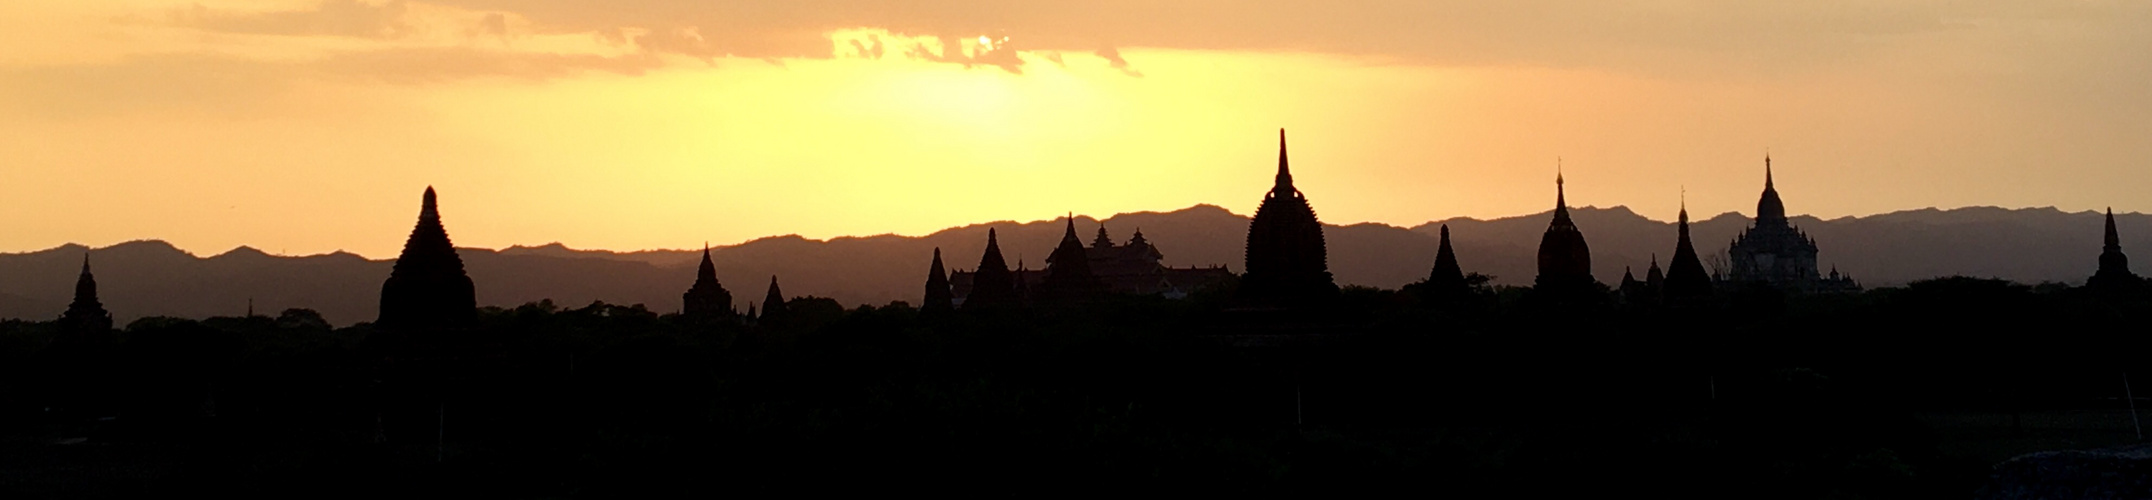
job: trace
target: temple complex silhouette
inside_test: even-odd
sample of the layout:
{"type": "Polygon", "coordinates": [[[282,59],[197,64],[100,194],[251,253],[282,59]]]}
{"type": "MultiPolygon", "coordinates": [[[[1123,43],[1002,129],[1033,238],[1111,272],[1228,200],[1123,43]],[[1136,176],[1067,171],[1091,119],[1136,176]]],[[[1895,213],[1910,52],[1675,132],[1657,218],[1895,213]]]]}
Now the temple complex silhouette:
{"type": "Polygon", "coordinates": [[[1766,173],[1765,184],[1752,225],[1732,241],[1728,250],[1729,267],[1720,280],[1736,287],[1762,286],[1787,291],[1812,293],[1857,291],[1861,288],[1851,277],[1840,274],[1834,267],[1827,276],[1820,273],[1817,264],[1818,247],[1815,241],[1789,222],[1783,202],[1774,186],[1770,156],[1766,155],[1764,161],[1766,173]]]}
{"type": "Polygon", "coordinates": [[[1039,287],[1040,299],[1057,302],[1078,302],[1092,299],[1106,292],[1106,287],[1092,271],[1089,257],[1077,234],[1072,213],[1067,219],[1063,238],[1047,259],[1048,264],[1039,287]]]}
{"type": "MultiPolygon", "coordinates": [[[[1223,264],[1204,267],[1176,267],[1163,265],[1164,252],[1145,238],[1141,230],[1136,230],[1126,244],[1115,244],[1102,223],[1089,246],[1081,248],[1087,270],[1101,288],[1092,292],[1132,295],[1156,295],[1174,299],[1184,298],[1196,291],[1217,286],[1233,278],[1233,273],[1223,264]]],[[[1009,270],[1011,294],[1019,297],[1019,301],[1030,298],[1028,293],[1018,291],[1039,288],[1042,299],[1051,292],[1046,292],[1055,260],[1050,256],[1048,270],[1009,270]]],[[[951,272],[946,280],[956,303],[967,304],[978,286],[978,275],[991,264],[984,257],[979,270],[951,272]]],[[[1072,218],[1055,253],[1070,253],[1065,249],[1073,231],[1072,218]]],[[[989,229],[989,253],[998,261],[999,246],[993,229],[989,229]]],[[[932,304],[935,286],[930,272],[927,301],[932,304]]]]}
{"type": "Polygon", "coordinates": [[[1245,252],[1244,272],[1238,293],[1242,305],[1263,308],[1299,307],[1323,302],[1338,296],[1339,290],[1328,268],[1323,229],[1305,195],[1294,186],[1288,160],[1285,132],[1282,128],[1279,133],[1279,156],[1274,186],[1265,196],[1250,224],[1245,252]]]}
{"type": "Polygon", "coordinates": [[[438,211],[437,195],[430,185],[424,193],[418,220],[382,289],[380,313],[375,326],[390,328],[414,328],[467,327],[476,323],[475,288],[447,234],[438,211]]]}

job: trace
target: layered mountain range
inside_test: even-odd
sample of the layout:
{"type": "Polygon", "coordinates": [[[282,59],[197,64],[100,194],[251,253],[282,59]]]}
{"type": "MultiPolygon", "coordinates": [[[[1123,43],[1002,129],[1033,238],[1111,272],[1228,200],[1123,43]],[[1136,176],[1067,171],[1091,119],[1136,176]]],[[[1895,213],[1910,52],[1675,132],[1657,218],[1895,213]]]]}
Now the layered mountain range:
{"type": "MultiPolygon", "coordinates": [[[[374,319],[392,262],[345,253],[277,257],[246,246],[204,258],[159,241],[137,241],[96,249],[75,245],[0,256],[0,318],[50,320],[65,310],[85,251],[93,263],[104,303],[120,324],[148,316],[204,317],[242,315],[249,309],[270,316],[285,308],[312,308],[340,326],[374,319]]],[[[1826,220],[1802,216],[1792,221],[1820,244],[1819,266],[1844,272],[1872,288],[1951,274],[2079,285],[2096,269],[2102,242],[2103,217],[2096,212],[1975,207],[1948,210],[1926,209],[1826,220]]],[[[953,270],[976,266],[989,228],[998,230],[1004,254],[1038,269],[1063,234],[1061,221],[1001,222],[956,227],[917,237],[889,235],[811,240],[795,236],[769,237],[711,250],[719,278],[744,311],[747,298],[759,297],[773,274],[790,294],[830,297],[848,305],[918,302],[933,250],[938,247],[953,270]]],[[[508,307],[546,299],[570,308],[598,301],[645,305],[657,312],[676,312],[695,275],[698,250],[603,251],[550,246],[458,249],[477,288],[478,304],[508,307]]],[[[1552,213],[1487,220],[1449,219],[1407,228],[1375,223],[1325,227],[1330,267],[1340,285],[1395,288],[1426,277],[1433,263],[1440,226],[1450,225],[1455,251],[1464,270],[1494,276],[1497,284],[1528,285],[1533,279],[1536,245],[1552,213]]],[[[1200,205],[1176,211],[1119,214],[1103,221],[1113,241],[1125,242],[1136,229],[1163,252],[1166,266],[1222,266],[1240,272],[1249,219],[1215,206],[1200,205]]],[[[1664,266],[1676,241],[1673,223],[1651,220],[1620,206],[1572,208],[1570,214],[1592,248],[1595,277],[1613,285],[1628,267],[1641,277],[1655,253],[1664,266]]],[[[1725,248],[1750,222],[1740,213],[1727,213],[1692,223],[1692,234],[1708,268],[1724,265],[1725,248]]],[[[2124,250],[2152,249],[2152,214],[2117,214],[2124,250]]],[[[1077,226],[1088,242],[1101,221],[1079,216],[1077,226]]]]}

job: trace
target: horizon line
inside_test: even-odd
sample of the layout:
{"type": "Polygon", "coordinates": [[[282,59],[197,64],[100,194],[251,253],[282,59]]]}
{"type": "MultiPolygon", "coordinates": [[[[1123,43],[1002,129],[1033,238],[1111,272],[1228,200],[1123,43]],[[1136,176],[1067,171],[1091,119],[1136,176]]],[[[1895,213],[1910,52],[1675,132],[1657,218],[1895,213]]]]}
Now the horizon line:
{"type": "MultiPolygon", "coordinates": [[[[0,251],[0,255],[25,255],[78,247],[91,251],[102,250],[138,243],[160,243],[196,258],[211,258],[246,250],[252,250],[273,257],[296,258],[330,256],[346,254],[370,261],[393,261],[397,256],[373,257],[345,249],[303,254],[279,253],[244,244],[207,255],[181,247],[163,238],[152,237],[125,240],[101,246],[71,242],[40,249],[17,251],[0,251]]],[[[813,239],[796,233],[760,236],[729,244],[709,245],[712,250],[735,247],[766,240],[795,238],[814,243],[826,243],[838,240],[890,237],[905,238],[926,238],[943,232],[993,225],[1028,225],[1059,222],[1072,216],[1066,214],[1055,217],[1028,221],[1000,220],[969,223],[942,228],[926,234],[909,235],[892,232],[867,235],[839,235],[813,239]]],[[[1926,207],[1863,215],[1847,215],[1834,218],[1825,218],[1808,214],[1793,215],[1788,218],[1806,218],[1829,222],[1923,211],[1947,212],[1972,209],[1996,209],[2010,211],[2051,210],[2068,215],[2104,213],[2096,209],[2074,212],[2062,210],[2052,205],[2036,207],[2003,207],[1991,205],[1973,205],[1948,208],[1926,207]]],[[[666,252],[693,252],[697,248],[654,248],[623,250],[589,247],[573,247],[558,240],[539,244],[514,244],[497,248],[458,245],[454,248],[498,252],[520,248],[531,249],[558,246],[569,251],[623,254],[666,252]]],[[[1401,225],[1378,221],[1343,223],[1322,222],[1324,226],[1343,227],[1378,225],[1407,230],[1462,220],[1481,222],[1490,222],[1539,216],[1553,212],[1551,208],[1541,212],[1486,218],[1463,216],[1429,220],[1411,225],[1401,225]]],[[[1253,216],[1237,213],[1213,203],[1199,203],[1182,208],[1169,210],[1146,210],[1117,213],[1104,218],[1076,213],[1073,217],[1100,221],[1129,215],[1168,214],[1209,207],[1215,208],[1237,217],[1247,218],[1253,216]]],[[[1571,207],[1571,211],[1592,210],[1622,210],[1650,222],[1672,225],[1675,221],[1662,221],[1646,216],[1621,204],[1605,207],[1590,205],[1571,207]]],[[[1696,222],[1712,220],[1731,215],[1749,219],[1754,216],[1735,210],[1700,218],[1696,222]]],[[[2119,212],[2115,215],[2147,215],[2142,212],[2119,212]]]]}

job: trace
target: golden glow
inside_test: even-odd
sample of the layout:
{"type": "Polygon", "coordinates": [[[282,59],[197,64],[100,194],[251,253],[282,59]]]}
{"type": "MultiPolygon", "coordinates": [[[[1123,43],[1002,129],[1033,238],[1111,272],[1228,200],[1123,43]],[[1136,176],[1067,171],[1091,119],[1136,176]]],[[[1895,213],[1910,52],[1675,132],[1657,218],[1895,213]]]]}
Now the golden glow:
{"type": "Polygon", "coordinates": [[[201,15],[192,2],[21,3],[0,7],[0,82],[0,198],[19,209],[0,213],[0,252],[159,237],[204,254],[244,244],[293,255],[346,249],[372,257],[392,256],[412,221],[422,187],[438,186],[448,227],[459,245],[490,247],[558,241],[583,248],[678,248],[793,233],[815,238],[886,233],[919,234],[960,224],[1180,208],[1204,202],[1249,214],[1271,181],[1277,127],[1290,130],[1296,179],[1327,222],[1413,224],[1455,216],[1501,217],[1547,210],[1555,156],[1566,157],[1572,205],[1626,205],[1654,218],[1671,219],[1681,184],[1699,216],[1753,209],[1763,148],[1773,149],[1789,209],[1829,217],[1935,205],[2128,206],[2149,188],[2134,159],[2152,155],[2143,122],[2102,123],[2070,108],[1996,97],[2009,89],[1965,86],[1951,71],[1916,71],[1905,61],[1941,61],[1974,73],[2008,71],[1945,32],[1821,72],[1702,74],[1488,61],[1438,65],[1373,54],[1224,49],[1025,50],[999,34],[937,38],[866,26],[828,31],[828,57],[728,58],[695,29],[633,27],[601,32],[559,30],[525,17],[417,2],[352,4],[369,10],[402,7],[391,37],[365,25],[336,36],[194,30],[173,22],[223,12],[280,12],[323,4],[296,0],[216,4],[201,15]]]}

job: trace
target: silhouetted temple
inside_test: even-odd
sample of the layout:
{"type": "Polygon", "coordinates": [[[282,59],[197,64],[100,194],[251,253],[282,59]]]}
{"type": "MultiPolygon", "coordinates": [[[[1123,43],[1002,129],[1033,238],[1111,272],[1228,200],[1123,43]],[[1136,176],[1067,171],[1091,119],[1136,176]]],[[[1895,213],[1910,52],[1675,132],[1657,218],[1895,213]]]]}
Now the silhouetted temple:
{"type": "Polygon", "coordinates": [[[1314,211],[1303,194],[1294,187],[1289,167],[1284,132],[1281,128],[1278,167],[1273,189],[1266,194],[1250,224],[1245,252],[1245,271],[1239,290],[1241,300],[1249,305],[1274,307],[1304,305],[1336,296],[1340,291],[1328,269],[1323,230],[1314,211]]]}
{"type": "Polygon", "coordinates": [[[1663,272],[1654,254],[1647,270],[1646,278],[1642,280],[1636,279],[1630,269],[1625,267],[1624,274],[1618,289],[1624,301],[1632,305],[1639,305],[1650,306],[1662,303],[1665,282],[1663,272]]]}
{"type": "Polygon", "coordinates": [[[1535,288],[1541,290],[1587,288],[1596,283],[1591,273],[1591,256],[1586,240],[1572,220],[1566,206],[1566,196],[1563,176],[1557,175],[1557,204],[1549,227],[1543,235],[1537,254],[1538,274],[1535,279],[1535,288]]]}
{"type": "Polygon", "coordinates": [[[1849,277],[1839,275],[1834,268],[1831,276],[1822,276],[1817,267],[1818,248],[1815,241],[1790,223],[1783,204],[1773,182],[1770,157],[1765,156],[1766,184],[1760,200],[1753,225],[1735,239],[1728,250],[1730,268],[1725,280],[1740,286],[1762,285],[1789,291],[1808,292],[1830,292],[1857,291],[1860,287],[1849,277]]]}
{"type": "MultiPolygon", "coordinates": [[[[1103,225],[1084,252],[1091,273],[1109,293],[1136,295],[1157,295],[1173,299],[1184,298],[1196,291],[1214,286],[1232,278],[1230,270],[1223,266],[1177,268],[1163,265],[1161,251],[1147,240],[1140,230],[1135,232],[1127,244],[1115,245],[1103,225]]],[[[968,297],[975,288],[976,271],[957,271],[950,274],[949,281],[953,295],[961,299],[968,297]]],[[[1012,287],[1026,288],[1045,285],[1049,271],[1019,270],[1011,274],[1012,287]]]]}
{"type": "Polygon", "coordinates": [[[2098,288],[2113,288],[2135,286],[2141,284],[2141,278],[2129,270],[2127,257],[2122,251],[2114,217],[2110,207],[2105,218],[2104,246],[2099,259],[2099,266],[2096,272],[2087,282],[2087,287],[2098,288]]]}
{"type": "Polygon", "coordinates": [[[1048,264],[1039,291],[1042,299],[1057,301],[1075,301],[1094,297],[1105,292],[1105,286],[1092,272],[1089,259],[1075,229],[1072,213],[1067,222],[1063,238],[1047,259],[1048,264]]]}
{"type": "Polygon", "coordinates": [[[708,319],[737,317],[737,312],[732,305],[732,296],[717,279],[714,266],[708,247],[706,245],[699,265],[696,279],[688,291],[683,294],[683,305],[682,314],[687,317],[708,319]]]}
{"type": "Polygon", "coordinates": [[[71,336],[87,334],[95,335],[104,333],[112,329],[112,317],[103,307],[97,295],[97,288],[87,255],[85,255],[81,271],[77,282],[73,299],[59,321],[63,333],[71,336]]]}
{"type": "MultiPolygon", "coordinates": [[[[955,294],[961,298],[961,306],[968,310],[1016,306],[1019,302],[1014,283],[1014,276],[1009,269],[998,244],[998,233],[990,227],[987,243],[979,265],[964,281],[962,289],[955,294]]],[[[952,279],[952,284],[956,285],[959,280],[952,279]]]]}
{"type": "Polygon", "coordinates": [[[922,313],[943,313],[953,310],[954,302],[952,288],[941,257],[941,251],[937,246],[934,250],[928,278],[926,282],[923,301],[920,309],[922,313]]]}
{"type": "Polygon", "coordinates": [[[1454,252],[1448,227],[1445,223],[1440,228],[1439,244],[1435,263],[1425,284],[1425,289],[1434,299],[1452,299],[1469,292],[1470,285],[1466,283],[1464,274],[1454,252]]]}
{"type": "MultiPolygon", "coordinates": [[[[1690,234],[1689,219],[1684,202],[1678,216],[1677,227],[1677,242],[1670,268],[1665,276],[1665,283],[1661,291],[1664,297],[1671,300],[1688,300],[1713,295],[1712,280],[1705,270],[1693,246],[1690,234]]],[[[1654,262],[1653,274],[1658,272],[1656,262],[1654,262]]]]}
{"type": "Polygon", "coordinates": [[[781,318],[788,313],[787,302],[779,286],[777,277],[773,275],[762,305],[760,319],[764,321],[781,318]]]}
{"type": "Polygon", "coordinates": [[[475,291],[473,283],[466,274],[462,262],[451,243],[439,216],[435,191],[430,187],[425,191],[419,219],[383,288],[377,325],[386,327],[415,328],[469,326],[476,321],[475,291]]]}

